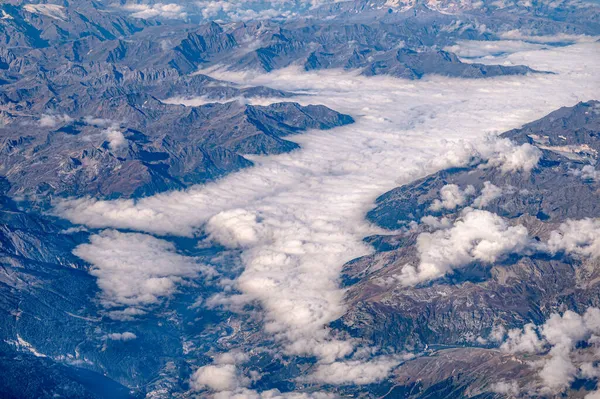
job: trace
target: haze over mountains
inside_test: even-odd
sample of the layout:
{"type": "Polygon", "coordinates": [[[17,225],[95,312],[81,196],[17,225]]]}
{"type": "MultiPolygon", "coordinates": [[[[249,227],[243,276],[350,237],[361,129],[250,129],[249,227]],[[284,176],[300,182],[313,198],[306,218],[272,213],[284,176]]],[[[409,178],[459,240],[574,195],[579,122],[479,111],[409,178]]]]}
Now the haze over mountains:
{"type": "Polygon", "coordinates": [[[0,365],[0,396],[10,398],[338,398],[445,398],[566,397],[593,399],[598,395],[600,316],[598,267],[600,226],[598,152],[600,148],[600,14],[596,3],[500,1],[286,1],[178,2],[30,1],[12,0],[0,4],[0,365]]]}

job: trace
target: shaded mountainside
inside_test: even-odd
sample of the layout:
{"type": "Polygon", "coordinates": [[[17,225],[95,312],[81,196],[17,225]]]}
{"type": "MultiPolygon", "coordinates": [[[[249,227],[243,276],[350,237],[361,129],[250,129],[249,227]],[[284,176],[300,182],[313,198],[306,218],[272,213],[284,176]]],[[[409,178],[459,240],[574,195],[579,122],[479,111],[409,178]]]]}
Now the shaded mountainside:
{"type": "Polygon", "coordinates": [[[310,129],[327,129],[353,122],[351,118],[321,106],[302,107],[297,104],[284,103],[261,106],[244,105],[244,98],[261,97],[284,100],[291,94],[263,87],[241,87],[197,74],[188,75],[206,55],[227,51],[236,41],[232,38],[223,37],[222,28],[215,24],[203,25],[192,33],[172,27],[165,31],[182,37],[174,51],[179,59],[161,57],[164,45],[150,32],[147,41],[127,38],[154,25],[132,18],[128,29],[122,28],[126,17],[110,12],[100,2],[78,8],[50,4],[2,5],[6,17],[0,20],[7,46],[0,49],[0,101],[1,159],[0,173],[11,182],[11,195],[27,196],[33,201],[55,195],[89,195],[107,198],[141,196],[209,181],[250,165],[244,154],[275,154],[296,149],[298,145],[282,137],[310,129]],[[225,102],[193,107],[163,103],[171,97],[203,97],[208,101],[225,102]],[[63,26],[79,33],[78,37],[67,34],[56,36],[43,35],[51,26],[61,31],[63,26]],[[8,29],[22,29],[29,39],[11,33],[8,29]],[[32,41],[34,36],[44,37],[45,43],[32,41]],[[88,21],[90,25],[79,25],[79,19],[88,21]],[[114,35],[104,24],[118,30],[114,35]],[[125,60],[137,60],[143,64],[130,63],[125,60]],[[103,14],[103,18],[91,18],[98,13],[103,14]]]}
{"type": "MultiPolygon", "coordinates": [[[[87,70],[92,65],[105,64],[118,65],[140,71],[172,69],[181,75],[190,74],[200,68],[217,65],[226,65],[233,70],[255,69],[267,72],[293,65],[301,65],[307,70],[334,68],[361,69],[366,76],[386,74],[409,79],[418,79],[427,74],[474,78],[532,73],[526,66],[499,66],[463,63],[456,55],[439,49],[460,40],[488,40],[498,38],[498,34],[478,28],[479,22],[468,16],[451,16],[425,9],[417,15],[408,14],[400,19],[378,22],[350,21],[345,18],[320,20],[314,19],[297,19],[284,22],[276,21],[247,22],[222,25],[212,22],[197,26],[182,22],[163,25],[159,22],[128,18],[112,8],[104,9],[102,3],[94,3],[94,7],[74,8],[48,4],[22,5],[3,5],[2,11],[9,16],[0,20],[0,37],[10,54],[0,54],[1,65],[18,65],[20,73],[42,66],[48,71],[59,68],[64,62],[78,63],[79,67],[87,70]]],[[[0,71],[0,79],[10,81],[11,76],[4,71],[5,66],[0,71]]]]}
{"type": "Polygon", "coordinates": [[[205,182],[250,165],[244,154],[277,154],[298,148],[298,144],[288,141],[282,137],[311,129],[327,129],[351,123],[353,119],[322,106],[301,106],[295,103],[279,103],[266,106],[244,105],[235,101],[223,104],[215,103],[194,107],[165,104],[148,95],[123,94],[111,96],[102,96],[80,108],[71,108],[68,119],[59,114],[47,117],[53,126],[41,126],[38,120],[24,116],[17,117],[4,127],[0,148],[1,172],[12,184],[11,195],[39,196],[52,195],[89,195],[105,197],[132,196],[137,197],[171,189],[181,189],[193,184],[205,182]],[[25,122],[30,126],[26,135],[22,134],[17,127],[25,122]],[[91,112],[95,118],[84,117],[91,112]]]}
{"type": "Polygon", "coordinates": [[[505,75],[521,75],[535,71],[523,66],[499,66],[463,63],[456,55],[431,47],[431,35],[437,35],[436,44],[452,43],[459,38],[483,39],[487,36],[479,32],[472,35],[465,33],[445,32],[442,27],[433,28],[436,32],[425,31],[423,26],[399,26],[392,24],[347,24],[343,22],[322,24],[312,22],[302,23],[279,24],[264,22],[238,24],[225,28],[213,22],[195,30],[166,35],[163,27],[154,27],[134,35],[135,41],[104,41],[83,57],[84,61],[113,62],[135,68],[149,67],[158,68],[168,65],[185,74],[199,68],[226,64],[230,70],[253,69],[268,72],[294,65],[302,65],[306,71],[331,68],[360,69],[368,76],[385,74],[408,79],[420,79],[425,73],[459,77],[478,78],[505,75]],[[159,50],[155,41],[149,36],[164,36],[170,46],[159,50]],[[398,49],[399,43],[414,48],[398,49]],[[158,53],[160,57],[151,57],[158,53]]]}
{"type": "Polygon", "coordinates": [[[521,128],[500,135],[519,144],[528,143],[536,146],[542,150],[543,156],[537,168],[531,173],[505,173],[497,169],[481,169],[476,166],[463,169],[444,170],[388,192],[378,198],[375,208],[368,213],[369,220],[389,229],[395,229],[413,221],[418,222],[425,215],[442,216],[456,211],[443,209],[432,212],[429,208],[438,195],[439,190],[446,184],[456,184],[462,187],[473,185],[478,193],[487,181],[499,187],[513,187],[483,208],[505,217],[514,218],[524,215],[536,216],[542,221],[561,222],[568,218],[600,217],[600,206],[596,198],[598,186],[596,180],[582,176],[582,168],[595,167],[600,149],[600,104],[595,100],[568,108],[561,108],[538,121],[527,124],[521,128]]]}
{"type": "MultiPolygon", "coordinates": [[[[253,303],[243,315],[203,305],[208,299],[231,288],[231,284],[243,271],[240,249],[228,250],[208,244],[204,237],[157,237],[139,234],[147,242],[160,242],[194,266],[194,273],[168,276],[156,272],[140,283],[177,285],[169,295],[133,305],[103,302],[98,268],[72,253],[101,232],[76,226],[44,213],[56,197],[137,198],[211,181],[252,165],[246,154],[281,154],[299,148],[289,137],[313,129],[329,129],[353,123],[353,118],[321,105],[302,106],[287,100],[294,94],[265,87],[244,87],[196,73],[199,69],[223,65],[234,72],[252,69],[267,72],[295,65],[307,70],[342,68],[370,76],[382,74],[417,80],[429,74],[469,78],[536,73],[525,66],[502,66],[465,63],[445,48],[461,40],[498,40],[507,29],[522,29],[543,34],[599,33],[592,14],[582,23],[573,22],[585,11],[570,8],[544,13],[542,3],[530,6],[540,13],[528,16],[522,4],[512,4],[499,14],[492,14],[487,0],[481,13],[464,3],[467,13],[453,15],[447,2],[438,5],[377,0],[342,2],[312,9],[303,17],[280,20],[196,24],[197,19],[164,21],[159,18],[136,18],[119,2],[84,0],[27,2],[12,0],[0,4],[0,365],[0,397],[118,398],[123,397],[190,397],[189,376],[220,353],[275,342],[265,331],[253,303]],[[176,105],[180,98],[202,97],[199,106],[176,105]],[[249,98],[264,98],[269,105],[250,105],[249,98]],[[215,272],[202,276],[200,265],[215,272]]],[[[374,384],[327,386],[302,379],[314,371],[315,358],[250,350],[242,375],[252,375],[252,389],[312,392],[328,390],[346,397],[426,398],[501,397],[490,387],[499,377],[531,383],[533,378],[525,357],[503,354],[489,337],[493,326],[521,327],[526,321],[543,322],[550,313],[565,306],[580,311],[600,304],[598,263],[562,253],[516,253],[493,263],[473,262],[437,280],[405,288],[396,279],[404,264],[416,262],[418,235],[433,228],[421,222],[424,215],[455,220],[468,203],[449,209],[430,210],[442,187],[453,184],[479,193],[491,184],[503,190],[481,208],[499,215],[510,224],[526,226],[534,241],[543,242],[564,220],[599,216],[597,154],[600,149],[597,101],[555,111],[547,117],[503,135],[519,144],[528,143],[541,150],[543,156],[532,173],[506,173],[474,164],[463,168],[442,171],[384,194],[367,217],[376,224],[399,232],[366,238],[378,252],[353,261],[344,268],[349,311],[333,324],[336,335],[358,337],[391,353],[414,351],[390,377],[374,384]]],[[[118,252],[118,238],[108,250],[118,252]]]]}
{"type": "MultiPolygon", "coordinates": [[[[424,216],[460,220],[461,214],[487,185],[492,184],[502,190],[479,208],[500,215],[510,226],[523,225],[535,241],[542,243],[566,220],[600,217],[600,183],[594,174],[600,145],[600,102],[592,101],[556,111],[537,121],[501,135],[520,143],[529,143],[541,149],[541,160],[531,172],[503,172],[495,168],[482,168],[479,162],[465,168],[444,170],[393,190],[381,196],[367,218],[383,227],[400,230],[393,235],[375,236],[366,239],[378,249],[376,253],[350,262],[345,268],[345,280],[348,287],[347,300],[351,308],[335,325],[357,337],[366,338],[384,347],[423,349],[435,345],[460,346],[453,353],[459,360],[468,362],[474,347],[487,348],[496,346],[497,342],[490,339],[494,326],[519,327],[528,322],[543,323],[551,313],[572,309],[580,313],[589,307],[600,305],[600,274],[597,259],[566,253],[529,252],[508,255],[491,263],[475,260],[438,279],[413,286],[403,286],[399,277],[405,265],[419,263],[418,239],[421,234],[445,228],[429,224],[424,216]],[[471,184],[474,188],[472,198],[449,209],[432,207],[442,188],[453,184],[464,190],[471,184]]],[[[468,391],[471,398],[482,385],[498,380],[496,367],[473,361],[485,376],[484,383],[471,380],[471,374],[454,374],[445,387],[455,393],[468,391]]],[[[401,366],[396,373],[399,393],[411,386],[411,367],[417,367],[412,361],[401,366]]],[[[418,394],[411,394],[406,397],[432,397],[425,394],[443,379],[437,375],[427,384],[424,380],[418,394]]],[[[534,384],[535,376],[530,373],[519,378],[534,384]]],[[[418,363],[432,362],[436,359],[419,359],[418,363]]],[[[466,370],[462,365],[455,370],[466,370]]]]}
{"type": "MultiPolygon", "coordinates": [[[[252,164],[245,154],[278,154],[299,148],[297,144],[284,138],[311,129],[328,129],[354,122],[352,118],[320,105],[301,106],[284,100],[291,94],[262,87],[241,87],[200,75],[182,76],[175,68],[137,70],[107,62],[77,63],[80,54],[89,50],[74,43],[66,54],[73,59],[65,64],[56,52],[60,44],[27,51],[27,57],[14,48],[0,49],[0,108],[0,309],[0,363],[6,372],[0,384],[2,397],[135,397],[154,392],[185,392],[193,363],[206,361],[206,353],[218,338],[227,335],[227,312],[195,311],[199,291],[209,296],[214,289],[204,277],[190,278],[174,297],[151,308],[152,316],[135,320],[126,313],[109,314],[98,301],[99,289],[90,265],[71,253],[79,245],[88,241],[91,233],[43,213],[55,196],[138,197],[211,181],[252,164]],[[192,107],[167,103],[167,97],[206,97],[208,104],[192,107]],[[283,100],[264,106],[252,106],[243,101],[251,96],[283,100]],[[122,320],[128,320],[126,332],[137,339],[127,343],[119,338],[124,328],[122,320]]],[[[218,263],[221,275],[234,278],[240,272],[234,261],[213,248],[198,248],[196,240],[171,239],[179,250],[195,262],[218,263]]],[[[92,45],[107,39],[94,36],[87,39],[92,45]]]]}
{"type": "MultiPolygon", "coordinates": [[[[228,335],[227,312],[196,311],[199,295],[211,295],[215,289],[210,280],[199,275],[189,279],[173,298],[151,307],[152,317],[135,318],[125,313],[110,314],[99,302],[97,280],[91,273],[91,266],[73,254],[74,248],[88,241],[92,233],[39,212],[54,195],[140,196],[213,179],[252,164],[240,154],[279,153],[295,149],[297,145],[281,137],[311,129],[325,129],[352,122],[351,118],[321,106],[300,106],[294,103],[278,103],[267,106],[250,106],[238,102],[214,103],[198,107],[165,104],[148,95],[124,95],[99,99],[98,115],[116,118],[121,111],[125,122],[115,125],[112,120],[81,117],[86,113],[54,114],[43,119],[24,115],[12,116],[2,130],[2,177],[0,181],[0,309],[0,364],[11,372],[4,375],[3,385],[10,379],[19,382],[29,374],[18,372],[23,369],[46,376],[26,384],[26,390],[16,387],[16,391],[2,389],[2,395],[13,398],[18,390],[28,397],[48,397],[58,394],[70,397],[130,397],[156,391],[185,392],[193,363],[206,361],[206,353],[218,339],[228,335]],[[124,328],[137,339],[127,343],[110,335],[123,333],[124,328]],[[29,200],[17,203],[11,197],[29,200]]],[[[197,262],[215,264],[222,276],[233,278],[241,272],[235,260],[213,248],[199,248],[195,239],[172,239],[178,250],[197,262]]]]}
{"type": "MultiPolygon", "coordinates": [[[[89,265],[71,252],[90,238],[91,233],[43,213],[55,196],[140,197],[211,181],[252,164],[245,154],[277,154],[297,149],[298,145],[284,137],[313,129],[328,129],[354,122],[352,118],[320,105],[301,106],[284,100],[291,94],[263,87],[241,87],[200,75],[184,75],[177,63],[157,62],[158,68],[119,64],[124,57],[139,57],[153,66],[155,46],[143,47],[135,53],[126,51],[131,35],[155,24],[107,12],[102,4],[91,2],[89,7],[0,5],[7,17],[0,20],[0,161],[0,359],[4,373],[0,386],[1,397],[56,397],[91,398],[142,397],[152,392],[185,392],[194,362],[206,362],[206,352],[219,338],[229,334],[222,313],[194,310],[200,292],[209,296],[214,289],[204,277],[190,278],[174,297],[151,308],[152,316],[136,320],[124,313],[109,314],[98,301],[98,282],[89,265]],[[191,107],[167,103],[169,97],[197,97],[205,97],[207,104],[191,107]],[[267,97],[275,101],[265,106],[247,105],[245,98],[267,97]],[[106,42],[111,50],[99,61],[94,57],[106,42]],[[119,339],[124,330],[137,338],[129,343],[119,339]],[[125,328],[122,319],[131,319],[125,328]]],[[[221,275],[233,278],[240,272],[234,261],[213,248],[198,248],[196,240],[172,239],[174,246],[195,261],[223,265],[221,275]]],[[[188,36],[179,53],[189,56],[200,49],[220,51],[226,48],[207,44],[197,37],[188,36]]],[[[182,55],[181,59],[189,70],[196,68],[182,55]]]]}

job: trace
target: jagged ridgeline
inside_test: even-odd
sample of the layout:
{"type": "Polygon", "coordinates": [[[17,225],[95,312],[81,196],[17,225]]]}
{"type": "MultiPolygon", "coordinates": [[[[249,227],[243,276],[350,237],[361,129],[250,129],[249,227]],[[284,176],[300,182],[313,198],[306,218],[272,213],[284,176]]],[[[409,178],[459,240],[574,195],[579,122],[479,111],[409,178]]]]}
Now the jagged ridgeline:
{"type": "MultiPolygon", "coordinates": [[[[501,56],[480,43],[509,41],[507,53],[520,49],[551,50],[580,41],[592,43],[600,32],[599,14],[582,2],[483,1],[479,2],[370,0],[334,2],[188,2],[64,0],[33,1],[11,0],[0,3],[0,372],[0,398],[184,398],[213,396],[216,384],[193,384],[193,373],[216,362],[242,380],[232,394],[227,384],[218,397],[253,398],[497,398],[515,394],[516,386],[536,388],[538,378],[527,363],[545,356],[500,351],[499,327],[520,329],[529,322],[542,327],[551,314],[569,309],[581,314],[599,305],[597,259],[566,245],[566,236],[590,226],[600,232],[592,218],[600,217],[597,159],[600,148],[600,105],[595,100],[560,110],[501,136],[512,149],[527,145],[514,162],[533,156],[536,162],[525,169],[506,170],[480,158],[456,168],[443,170],[383,194],[366,217],[389,233],[365,238],[375,252],[347,263],[341,281],[346,290],[337,321],[318,327],[348,364],[377,352],[397,367],[386,377],[359,384],[315,382],[307,378],[321,365],[314,356],[282,349],[280,337],[265,329],[264,311],[256,301],[225,309],[202,302],[235,292],[235,281],[244,271],[245,247],[227,248],[215,242],[203,225],[191,234],[162,236],[112,227],[104,230],[75,225],[55,215],[53,205],[67,198],[102,205],[113,199],[125,207],[164,192],[190,192],[255,166],[255,156],[303,154],[294,136],[304,133],[326,136],[322,130],[354,127],[369,111],[352,116],[318,103],[310,94],[229,82],[225,77],[310,73],[316,77],[332,73],[371,81],[397,78],[408,84],[438,81],[484,82],[487,78],[512,80],[553,77],[552,72],[507,61],[495,64],[485,57],[457,55],[464,40],[486,49],[485,55],[501,56]],[[479,217],[492,222],[501,244],[493,257],[484,258],[469,247],[459,256],[450,250],[437,257],[428,252],[427,242],[447,249],[464,226],[475,229],[479,217]],[[95,239],[108,266],[108,274],[85,255],[95,239]],[[140,293],[124,293],[132,276],[139,277],[140,293]],[[136,270],[125,278],[111,272],[121,267],[136,270]],[[226,355],[246,359],[237,370],[226,355]],[[181,260],[179,274],[168,275],[169,267],[181,260]]],[[[563,394],[578,398],[595,389],[596,377],[578,378],[563,394]]],[[[322,243],[297,240],[294,234],[288,254],[300,254],[302,246],[322,243]]],[[[577,349],[589,358],[594,342],[586,339],[577,349]]],[[[335,174],[347,165],[328,165],[335,174]]],[[[256,253],[272,255],[264,248],[256,253]]]]}
{"type": "Polygon", "coordinates": [[[587,308],[600,306],[600,289],[594,282],[598,279],[597,256],[585,256],[562,247],[549,251],[541,248],[545,242],[552,241],[553,231],[562,230],[561,239],[569,235],[564,228],[575,220],[585,221],[575,227],[584,234],[597,234],[586,230],[587,221],[600,216],[599,177],[597,164],[600,147],[600,101],[591,101],[560,109],[539,120],[500,135],[518,144],[530,144],[540,150],[540,158],[533,169],[507,172],[500,168],[482,167],[485,163],[476,162],[466,167],[443,170],[383,194],[368,215],[369,219],[387,229],[409,228],[401,233],[367,238],[377,249],[376,253],[349,263],[346,267],[345,276],[351,308],[338,323],[353,335],[367,338],[386,346],[433,349],[432,356],[407,362],[396,376],[401,395],[418,390],[424,395],[444,395],[450,388],[456,398],[504,379],[518,381],[520,386],[535,385],[536,377],[522,357],[498,351],[494,333],[495,326],[518,327],[529,322],[542,325],[551,314],[570,309],[582,314],[587,308]],[[460,234],[460,226],[466,226],[474,212],[485,212],[498,217],[508,226],[525,226],[533,243],[529,250],[508,252],[492,261],[471,254],[457,261],[436,279],[424,279],[415,286],[383,283],[396,279],[407,264],[436,263],[430,252],[440,250],[444,261],[452,262],[453,249],[439,249],[445,245],[460,245],[452,241],[453,233],[460,234]],[[436,370],[425,379],[415,377],[424,368],[436,370]],[[451,371],[458,368],[465,370],[478,369],[477,373],[464,372],[458,377],[451,371]],[[447,188],[457,189],[458,196],[442,195],[447,188]],[[425,244],[424,236],[432,239],[436,249],[425,244]]]}

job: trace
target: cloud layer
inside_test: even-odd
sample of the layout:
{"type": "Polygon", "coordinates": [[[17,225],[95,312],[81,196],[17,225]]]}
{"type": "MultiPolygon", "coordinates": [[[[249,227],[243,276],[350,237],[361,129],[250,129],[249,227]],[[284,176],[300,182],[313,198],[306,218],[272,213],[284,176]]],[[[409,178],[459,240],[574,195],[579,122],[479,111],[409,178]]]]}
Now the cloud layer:
{"type": "MultiPolygon", "coordinates": [[[[372,251],[362,240],[365,235],[382,232],[365,221],[364,216],[380,193],[445,167],[463,165],[475,158],[488,160],[487,167],[501,168],[506,174],[518,169],[529,170],[537,164],[538,154],[533,146],[516,146],[507,141],[484,138],[543,116],[556,108],[593,97],[600,82],[600,63],[589,62],[599,50],[599,44],[582,44],[576,46],[519,55],[519,62],[534,67],[551,64],[560,74],[507,77],[482,80],[467,80],[433,77],[416,82],[384,77],[363,77],[353,73],[332,70],[310,73],[289,69],[258,75],[214,71],[213,76],[253,85],[261,84],[311,95],[295,98],[301,103],[320,103],[356,117],[357,124],[328,131],[314,131],[292,138],[303,146],[302,150],[271,157],[252,157],[256,166],[203,186],[138,200],[97,201],[92,199],[68,200],[57,205],[56,212],[76,223],[97,227],[125,228],[149,233],[193,236],[205,228],[211,240],[229,247],[241,248],[245,270],[235,283],[236,296],[221,296],[207,302],[212,305],[250,302],[259,303],[264,311],[265,330],[281,342],[288,353],[316,355],[322,365],[333,364],[352,353],[355,343],[333,339],[327,325],[345,312],[344,292],[339,286],[340,271],[345,262],[372,251]]],[[[480,224],[481,243],[463,249],[450,266],[465,259],[493,260],[505,253],[519,250],[526,231],[506,225],[492,215],[473,210],[462,223],[475,227],[480,224]]],[[[173,256],[176,267],[172,277],[150,275],[141,280],[161,278],[172,285],[156,295],[138,284],[123,290],[107,286],[111,297],[122,303],[149,300],[172,292],[179,279],[190,277],[197,270],[168,248],[162,248],[155,257],[173,256]]],[[[78,254],[96,262],[99,278],[110,282],[108,271],[115,275],[135,268],[130,261],[117,268],[107,264],[101,259],[112,254],[107,248],[118,244],[109,236],[78,254]]],[[[451,243],[456,235],[465,233],[460,226],[430,238],[429,243],[451,243]]],[[[434,274],[447,269],[435,255],[426,256],[434,274]]],[[[125,259],[137,251],[120,248],[125,259]]],[[[134,249],[141,237],[129,240],[134,249]]],[[[423,254],[428,253],[424,240],[423,254]]],[[[353,367],[364,367],[359,361],[353,367]]]]}

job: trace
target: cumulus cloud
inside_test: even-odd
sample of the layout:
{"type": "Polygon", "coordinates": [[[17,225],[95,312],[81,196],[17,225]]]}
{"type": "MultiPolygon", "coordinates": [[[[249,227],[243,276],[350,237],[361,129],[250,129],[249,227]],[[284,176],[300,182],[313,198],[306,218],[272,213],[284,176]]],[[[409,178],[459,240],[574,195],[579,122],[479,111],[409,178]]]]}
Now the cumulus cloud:
{"type": "Polygon", "coordinates": [[[131,12],[133,17],[143,19],[157,18],[176,19],[186,19],[188,15],[183,6],[175,3],[157,3],[155,4],[127,4],[123,6],[124,9],[131,12]]]}
{"type": "Polygon", "coordinates": [[[452,227],[452,222],[449,218],[445,217],[437,218],[433,216],[429,215],[428,215],[421,218],[421,223],[422,223],[434,229],[444,229],[452,227]]]}
{"type": "Polygon", "coordinates": [[[112,120],[103,118],[98,118],[90,116],[87,116],[83,118],[83,120],[86,124],[99,127],[104,127],[112,125],[116,125],[112,120]]]}
{"type": "MultiPolygon", "coordinates": [[[[507,340],[502,344],[501,350],[512,353],[536,353],[546,355],[541,361],[532,363],[533,367],[538,368],[538,375],[542,383],[542,393],[550,393],[555,394],[564,391],[578,375],[588,377],[595,371],[586,363],[578,367],[574,362],[574,351],[580,343],[586,342],[590,345],[597,345],[596,337],[600,332],[600,308],[588,308],[582,316],[572,311],[566,311],[563,315],[553,314],[541,327],[530,324],[525,325],[523,330],[515,329],[509,331],[507,340]]],[[[597,347],[594,352],[596,357],[599,352],[597,347]]]]}
{"type": "Polygon", "coordinates": [[[538,148],[527,143],[518,146],[508,139],[499,139],[491,138],[486,144],[490,147],[483,150],[491,152],[483,157],[489,161],[481,166],[483,168],[492,167],[496,167],[505,173],[511,173],[521,171],[528,173],[537,165],[542,155],[542,151],[538,148]]]}
{"type": "Polygon", "coordinates": [[[420,261],[418,266],[405,265],[399,278],[403,284],[410,285],[441,277],[455,269],[475,261],[491,263],[508,254],[522,252],[529,243],[528,230],[523,226],[510,226],[499,216],[490,212],[466,208],[459,219],[455,221],[452,228],[436,231],[432,233],[421,233],[417,239],[417,249],[420,261]]]}
{"type": "MultiPolygon", "coordinates": [[[[211,274],[211,270],[206,266],[198,263],[195,259],[178,254],[172,243],[145,234],[133,233],[123,233],[112,230],[105,230],[99,234],[90,236],[90,243],[80,245],[74,249],[73,253],[91,264],[90,274],[95,275],[99,287],[102,291],[102,302],[105,307],[122,306],[139,306],[157,303],[160,298],[169,296],[176,292],[178,285],[196,277],[202,272],[211,274]]],[[[130,317],[140,313],[131,310],[128,314],[116,314],[116,319],[120,316],[130,317]]]]}
{"type": "Polygon", "coordinates": [[[212,397],[215,399],[224,398],[237,398],[241,399],[260,398],[322,398],[327,398],[330,396],[307,396],[288,394],[281,394],[278,390],[273,390],[258,392],[246,387],[260,378],[260,373],[251,370],[248,375],[244,375],[239,366],[248,361],[249,357],[248,354],[237,351],[231,351],[217,355],[214,359],[213,364],[200,367],[191,376],[189,382],[191,391],[212,391],[212,397]]]}
{"type": "Polygon", "coordinates": [[[195,390],[209,389],[215,391],[230,391],[238,387],[240,378],[238,376],[236,366],[232,364],[224,364],[222,365],[210,365],[201,367],[192,374],[190,381],[190,387],[195,390]]]}
{"type": "Polygon", "coordinates": [[[69,123],[74,120],[66,114],[60,115],[55,115],[43,114],[40,119],[39,122],[40,127],[47,127],[52,128],[58,125],[69,123]]]}
{"type": "Polygon", "coordinates": [[[482,208],[487,206],[493,201],[501,196],[502,196],[502,189],[496,186],[490,182],[486,181],[482,190],[479,196],[473,201],[472,206],[476,208],[482,208]]]}
{"type": "MultiPolygon", "coordinates": [[[[111,120],[100,118],[95,118],[87,115],[82,121],[88,125],[103,128],[101,131],[100,136],[108,142],[110,149],[117,150],[127,145],[127,141],[123,134],[119,128],[118,124],[111,120]]],[[[54,128],[60,125],[68,124],[74,121],[74,119],[65,114],[61,115],[55,115],[43,114],[39,121],[40,127],[54,128]]]]}
{"type": "Polygon", "coordinates": [[[205,229],[210,238],[218,242],[231,248],[248,247],[266,238],[265,235],[269,234],[270,230],[264,223],[260,223],[260,216],[255,213],[247,211],[243,209],[234,209],[221,212],[211,218],[206,224],[205,229]]]}
{"type": "Polygon", "coordinates": [[[600,179],[600,171],[596,170],[592,165],[586,165],[580,170],[573,170],[572,173],[577,176],[579,176],[583,179],[586,180],[590,180],[599,181],[600,179]]]}
{"type": "Polygon", "coordinates": [[[596,258],[600,256],[600,219],[594,219],[586,218],[579,220],[568,220],[560,225],[558,229],[551,232],[546,248],[550,252],[554,254],[563,251],[567,253],[582,256],[596,258]]]}
{"type": "Polygon", "coordinates": [[[341,0],[313,0],[309,1],[299,0],[230,0],[224,1],[202,0],[196,2],[197,7],[199,8],[203,17],[207,19],[221,19],[237,21],[258,20],[268,18],[288,18],[296,15],[300,12],[313,8],[326,3],[333,3],[341,0]]]}
{"type": "Polygon", "coordinates": [[[112,150],[116,150],[125,146],[126,146],[127,142],[122,132],[116,128],[112,127],[103,131],[103,134],[108,142],[109,146],[112,150]]]}
{"type": "Polygon", "coordinates": [[[111,333],[107,335],[107,338],[111,340],[120,341],[128,341],[132,340],[137,339],[137,335],[131,332],[124,332],[122,333],[111,333]]]}
{"type": "Polygon", "coordinates": [[[501,381],[493,384],[491,387],[492,392],[498,393],[506,395],[515,396],[519,395],[520,389],[516,381],[511,381],[509,382],[505,381],[501,381]]]}
{"type": "Polygon", "coordinates": [[[508,331],[506,340],[502,343],[501,348],[504,351],[512,353],[522,352],[529,353],[536,353],[543,349],[544,345],[544,341],[541,340],[537,332],[537,328],[533,323],[528,323],[522,329],[512,329],[508,331]]]}
{"type": "Polygon", "coordinates": [[[436,198],[430,205],[429,209],[433,211],[439,211],[443,209],[447,209],[451,210],[466,203],[469,196],[473,195],[475,192],[474,186],[470,185],[463,190],[455,184],[448,184],[440,189],[441,200],[436,198]]]}
{"type": "Polygon", "coordinates": [[[227,13],[236,8],[236,4],[230,1],[199,1],[195,4],[200,8],[202,16],[205,18],[212,18],[218,16],[222,12],[227,13]]]}
{"type": "Polygon", "coordinates": [[[388,376],[393,367],[398,365],[399,359],[388,357],[381,357],[373,361],[350,360],[318,365],[315,370],[308,378],[310,380],[330,384],[340,385],[351,384],[362,385],[374,383],[380,381],[388,376]]]}
{"type": "MultiPolygon", "coordinates": [[[[318,356],[325,365],[333,358],[346,356],[352,344],[334,339],[326,327],[346,311],[339,279],[344,263],[372,251],[363,241],[364,236],[382,232],[365,221],[364,216],[381,193],[443,168],[493,159],[489,167],[498,167],[509,173],[513,170],[529,170],[534,162],[517,154],[536,151],[513,143],[484,138],[541,117],[559,107],[593,97],[600,82],[600,63],[588,62],[597,51],[597,43],[540,52],[530,52],[518,62],[533,67],[550,63],[565,74],[500,77],[488,80],[467,80],[432,77],[415,82],[385,76],[368,78],[353,72],[332,70],[307,73],[293,68],[262,74],[212,71],[214,77],[249,85],[264,85],[311,95],[292,99],[303,104],[320,103],[356,117],[356,124],[326,131],[312,131],[292,138],[302,146],[302,150],[271,157],[253,157],[256,166],[228,176],[216,182],[178,192],[161,194],[138,200],[97,201],[90,198],[59,202],[54,211],[74,222],[92,227],[126,228],[150,233],[195,236],[205,228],[210,231],[210,238],[224,245],[240,248],[244,271],[234,283],[233,295],[224,294],[206,304],[258,302],[264,312],[265,331],[291,352],[318,356]]],[[[465,244],[452,226],[450,236],[431,236],[446,245],[452,238],[463,244],[458,255],[449,252],[453,257],[450,267],[475,259],[486,261],[518,249],[525,231],[488,215],[492,232],[481,232],[480,242],[465,244]]],[[[445,265],[449,262],[434,255],[426,255],[433,264],[445,265]]]]}

